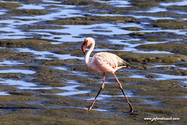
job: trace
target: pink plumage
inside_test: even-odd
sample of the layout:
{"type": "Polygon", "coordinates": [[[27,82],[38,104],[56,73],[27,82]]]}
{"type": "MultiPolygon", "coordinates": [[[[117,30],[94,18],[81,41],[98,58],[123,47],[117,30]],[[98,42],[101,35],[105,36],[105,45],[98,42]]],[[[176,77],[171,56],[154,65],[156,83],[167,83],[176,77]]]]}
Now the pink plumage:
{"type": "MultiPolygon", "coordinates": [[[[130,67],[130,64],[125,61],[116,55],[111,53],[105,52],[102,52],[98,53],[94,55],[92,60],[91,62],[94,66],[95,64],[97,68],[106,73],[113,73],[119,69],[123,68],[130,67]]],[[[93,70],[95,71],[94,68],[93,70]]]]}
{"type": "Polygon", "coordinates": [[[84,60],[87,67],[95,71],[102,71],[103,73],[103,83],[100,90],[99,91],[95,98],[95,99],[92,104],[87,110],[91,110],[97,98],[101,91],[104,87],[105,77],[105,73],[112,73],[116,79],[120,88],[126,99],[130,107],[130,112],[133,112],[133,108],[131,104],[128,100],[128,99],[125,94],[121,85],[121,84],[117,78],[115,74],[115,70],[116,71],[122,68],[130,68],[130,64],[122,59],[118,56],[114,54],[106,52],[104,52],[96,53],[93,57],[91,63],[89,60],[90,55],[93,50],[95,46],[95,40],[92,38],[89,37],[85,39],[83,44],[82,46],[82,50],[85,54],[85,48],[90,45],[91,45],[90,49],[88,51],[85,56],[85,60],[84,60]]]}

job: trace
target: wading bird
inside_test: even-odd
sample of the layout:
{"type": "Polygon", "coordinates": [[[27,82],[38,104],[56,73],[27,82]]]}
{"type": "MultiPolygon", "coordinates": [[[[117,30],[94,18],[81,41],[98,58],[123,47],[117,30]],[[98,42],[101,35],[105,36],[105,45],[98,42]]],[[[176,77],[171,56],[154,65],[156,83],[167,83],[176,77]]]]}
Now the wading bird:
{"type": "Polygon", "coordinates": [[[85,53],[85,50],[87,46],[91,45],[90,49],[88,51],[85,56],[85,58],[84,60],[87,67],[95,71],[102,71],[103,73],[103,83],[93,102],[89,108],[85,110],[91,110],[95,102],[101,91],[104,87],[105,77],[105,73],[111,73],[113,74],[115,78],[118,83],[119,87],[124,95],[126,100],[129,105],[130,109],[130,112],[134,112],[132,111],[134,110],[131,104],[126,96],[124,92],[121,84],[115,74],[116,71],[122,68],[130,68],[130,64],[122,59],[116,55],[111,53],[105,52],[96,53],[93,57],[91,63],[89,60],[90,55],[93,50],[95,46],[95,40],[93,38],[87,37],[84,41],[84,42],[81,47],[83,52],[85,53]]]}

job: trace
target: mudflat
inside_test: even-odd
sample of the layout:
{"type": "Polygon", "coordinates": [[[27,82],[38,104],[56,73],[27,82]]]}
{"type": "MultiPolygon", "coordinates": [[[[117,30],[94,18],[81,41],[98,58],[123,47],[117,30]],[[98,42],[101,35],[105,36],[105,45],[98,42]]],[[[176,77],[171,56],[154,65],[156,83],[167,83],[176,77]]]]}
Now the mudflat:
{"type": "Polygon", "coordinates": [[[0,5],[0,43],[0,124],[3,125],[61,125],[90,125],[100,124],[104,125],[123,124],[137,125],[152,124],[162,124],[167,125],[174,124],[185,125],[187,122],[187,81],[187,39],[186,35],[187,21],[187,5],[180,0],[132,0],[128,1],[98,0],[70,0],[66,1],[52,0],[4,0],[0,5]],[[131,69],[120,69],[116,74],[120,81],[129,100],[133,106],[135,111],[132,113],[129,112],[129,107],[118,86],[112,74],[106,74],[106,84],[91,111],[83,110],[90,106],[102,83],[102,72],[94,72],[87,68],[84,63],[84,55],[81,50],[81,46],[85,37],[93,37],[96,41],[96,46],[93,54],[100,51],[107,51],[116,54],[131,64],[131,69]]]}

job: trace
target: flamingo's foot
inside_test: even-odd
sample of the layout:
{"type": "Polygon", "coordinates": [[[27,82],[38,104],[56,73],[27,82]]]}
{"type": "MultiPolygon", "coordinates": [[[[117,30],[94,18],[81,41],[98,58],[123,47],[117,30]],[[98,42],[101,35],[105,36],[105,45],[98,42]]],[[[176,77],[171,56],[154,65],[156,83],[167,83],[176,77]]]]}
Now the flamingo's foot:
{"type": "Polygon", "coordinates": [[[133,113],[134,111],[135,110],[130,110],[130,113],[133,113]]]}
{"type": "Polygon", "coordinates": [[[90,108],[88,108],[83,110],[88,111],[92,109],[90,108]]]}

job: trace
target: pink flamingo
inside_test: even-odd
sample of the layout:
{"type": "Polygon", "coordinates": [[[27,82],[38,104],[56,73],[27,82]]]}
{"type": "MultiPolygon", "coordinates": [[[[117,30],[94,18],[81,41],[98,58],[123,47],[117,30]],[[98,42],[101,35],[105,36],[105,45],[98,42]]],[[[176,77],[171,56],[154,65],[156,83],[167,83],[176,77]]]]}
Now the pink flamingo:
{"type": "Polygon", "coordinates": [[[111,73],[113,74],[115,78],[118,83],[119,87],[124,95],[126,100],[129,105],[130,109],[130,112],[134,112],[132,111],[134,110],[131,104],[126,96],[124,92],[121,84],[115,74],[115,70],[116,71],[122,68],[130,68],[130,64],[122,59],[116,55],[111,53],[105,52],[96,53],[93,57],[91,63],[89,60],[90,55],[93,50],[95,46],[95,40],[92,38],[89,37],[85,39],[83,44],[81,48],[82,48],[82,50],[85,54],[85,50],[87,46],[91,45],[90,49],[88,51],[85,56],[85,63],[87,67],[95,71],[102,71],[103,73],[103,83],[99,91],[90,107],[87,109],[85,110],[91,110],[95,102],[101,91],[104,87],[105,77],[105,73],[111,73]]]}

